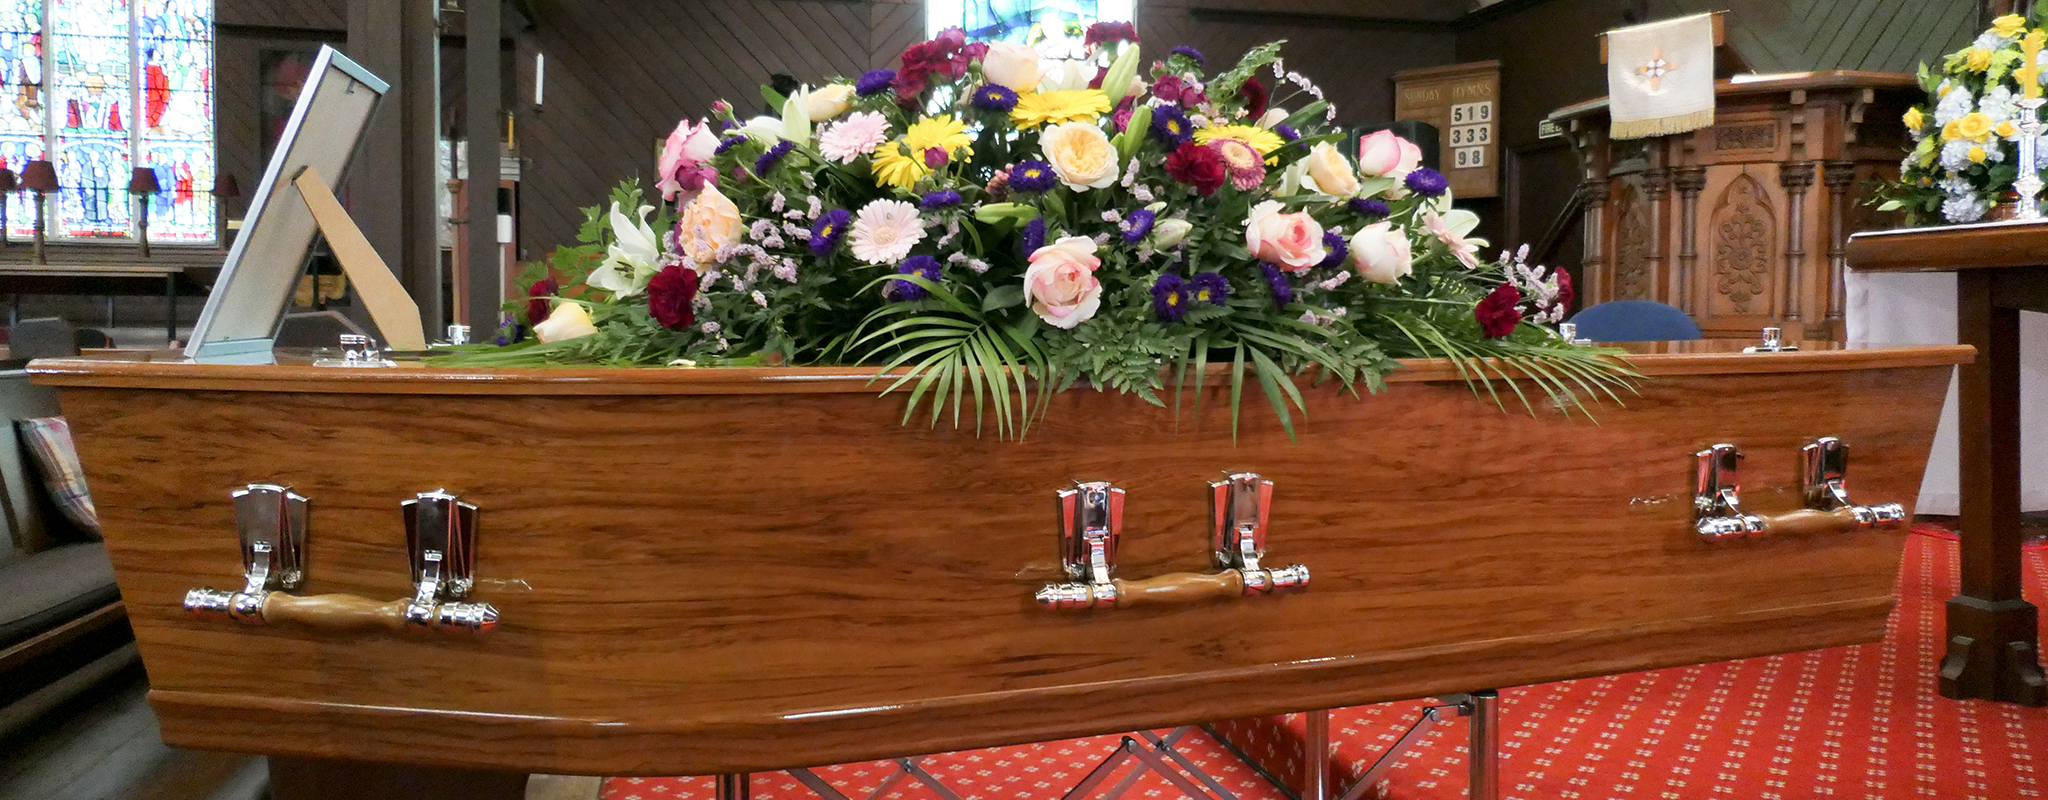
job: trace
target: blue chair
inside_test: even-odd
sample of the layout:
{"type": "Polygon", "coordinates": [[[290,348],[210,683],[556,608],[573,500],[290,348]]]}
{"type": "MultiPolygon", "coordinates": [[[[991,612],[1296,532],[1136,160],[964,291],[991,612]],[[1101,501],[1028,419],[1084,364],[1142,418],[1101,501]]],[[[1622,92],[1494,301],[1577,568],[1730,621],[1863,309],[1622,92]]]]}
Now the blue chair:
{"type": "Polygon", "coordinates": [[[1577,337],[1598,342],[1618,342],[1696,340],[1703,338],[1702,331],[1688,315],[1674,306],[1648,300],[1622,300],[1598,304],[1583,309],[1568,320],[1577,326],[1577,337]]]}

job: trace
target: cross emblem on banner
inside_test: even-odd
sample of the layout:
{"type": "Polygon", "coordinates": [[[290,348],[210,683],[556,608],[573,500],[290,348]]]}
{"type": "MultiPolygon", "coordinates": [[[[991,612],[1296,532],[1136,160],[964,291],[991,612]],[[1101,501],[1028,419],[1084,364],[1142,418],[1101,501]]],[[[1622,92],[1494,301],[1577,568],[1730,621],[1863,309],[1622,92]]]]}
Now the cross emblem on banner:
{"type": "Polygon", "coordinates": [[[1659,91],[1661,84],[1661,79],[1667,74],[1676,69],[1679,65],[1668,61],[1662,56],[1661,45],[1655,49],[1650,60],[1641,67],[1636,70],[1637,74],[1645,79],[1651,92],[1659,91]]]}

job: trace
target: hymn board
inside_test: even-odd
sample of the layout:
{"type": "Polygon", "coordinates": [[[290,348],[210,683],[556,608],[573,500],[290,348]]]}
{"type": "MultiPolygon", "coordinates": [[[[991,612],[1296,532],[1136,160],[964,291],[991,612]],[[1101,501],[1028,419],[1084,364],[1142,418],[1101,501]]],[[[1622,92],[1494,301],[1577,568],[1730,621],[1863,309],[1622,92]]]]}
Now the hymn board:
{"type": "Polygon", "coordinates": [[[1499,195],[1497,127],[1500,93],[1500,61],[1486,61],[1398,72],[1394,77],[1396,87],[1394,119],[1427,122],[1439,130],[1440,171],[1448,178],[1452,195],[1459,198],[1491,198],[1499,195]]]}

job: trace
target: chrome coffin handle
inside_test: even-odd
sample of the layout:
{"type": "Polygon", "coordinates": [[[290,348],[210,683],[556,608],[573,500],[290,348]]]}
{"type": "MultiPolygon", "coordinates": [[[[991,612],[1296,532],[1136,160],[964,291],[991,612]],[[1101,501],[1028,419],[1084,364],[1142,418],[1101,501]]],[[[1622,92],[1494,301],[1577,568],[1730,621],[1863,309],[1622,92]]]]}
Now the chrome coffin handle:
{"type": "Polygon", "coordinates": [[[1310,570],[1301,564],[1272,568],[1261,565],[1273,484],[1252,473],[1240,473],[1211,484],[1212,557],[1222,570],[1213,574],[1176,573],[1140,580],[1116,578],[1116,554],[1121,530],[1125,491],[1106,482],[1080,482],[1057,493],[1061,556],[1069,582],[1050,584],[1037,591],[1036,602],[1047,608],[1060,610],[1178,604],[1222,597],[1243,597],[1299,591],[1307,587],[1310,570]]]}
{"type": "Polygon", "coordinates": [[[1695,493],[1695,530],[1708,541],[1774,535],[1808,536],[1902,527],[1907,515],[1900,503],[1884,503],[1867,506],[1852,504],[1846,491],[1847,445],[1835,437],[1823,437],[1802,447],[1801,485],[1804,508],[1769,516],[1745,513],[1740,502],[1739,464],[1743,456],[1733,444],[1717,444],[1696,454],[1695,493]]]}
{"type": "Polygon", "coordinates": [[[183,607],[200,618],[229,618],[245,624],[292,624],[335,630],[438,630],[483,633],[495,628],[500,614],[490,603],[460,602],[473,586],[476,507],[442,490],[420,494],[403,504],[414,594],[410,599],[379,601],[345,593],[299,597],[280,590],[295,588],[303,581],[307,500],[285,487],[256,483],[234,493],[243,546],[245,587],[231,593],[204,587],[187,592],[183,607]]]}

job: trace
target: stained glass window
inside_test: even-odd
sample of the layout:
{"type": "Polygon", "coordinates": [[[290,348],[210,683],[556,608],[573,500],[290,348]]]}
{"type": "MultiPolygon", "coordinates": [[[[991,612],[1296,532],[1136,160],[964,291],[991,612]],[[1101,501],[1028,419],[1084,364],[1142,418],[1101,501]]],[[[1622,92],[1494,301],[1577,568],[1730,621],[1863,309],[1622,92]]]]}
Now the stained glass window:
{"type": "MultiPolygon", "coordinates": [[[[56,168],[61,189],[50,200],[49,236],[59,239],[134,239],[138,229],[134,196],[127,191],[135,165],[155,170],[160,192],[150,197],[149,235],[152,242],[211,243],[215,238],[212,187],[214,173],[213,0],[0,0],[0,157],[11,169],[46,153],[56,168]]],[[[15,234],[33,231],[32,194],[10,199],[8,226],[15,234]]]]}
{"type": "Polygon", "coordinates": [[[926,8],[928,36],[950,27],[962,27],[971,41],[1005,41],[1033,45],[1048,57],[1067,59],[1082,57],[1081,44],[1086,28],[1097,21],[1129,21],[1132,17],[1132,0],[927,0],[926,8]]]}

